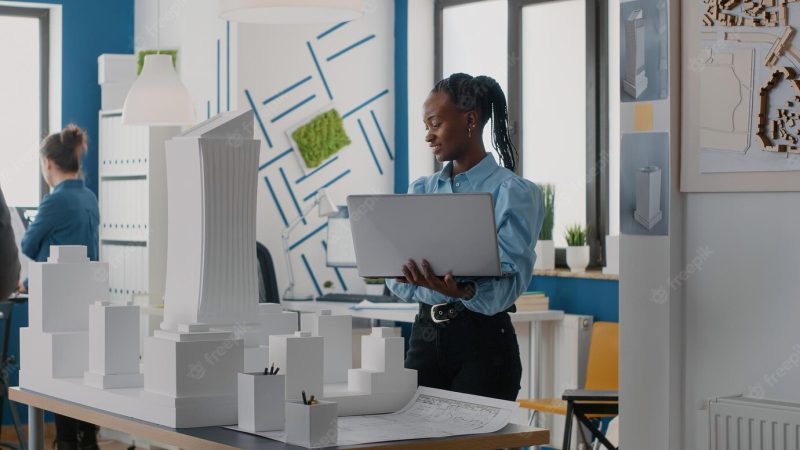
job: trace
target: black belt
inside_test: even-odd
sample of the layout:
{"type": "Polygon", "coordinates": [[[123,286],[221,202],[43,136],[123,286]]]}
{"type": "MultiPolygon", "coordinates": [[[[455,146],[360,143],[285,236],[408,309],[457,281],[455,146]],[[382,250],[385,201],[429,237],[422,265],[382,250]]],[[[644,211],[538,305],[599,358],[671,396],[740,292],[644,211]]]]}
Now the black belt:
{"type": "MultiPolygon", "coordinates": [[[[423,303],[419,303],[419,317],[429,320],[435,323],[443,323],[458,318],[483,316],[485,318],[498,316],[486,316],[482,314],[473,312],[466,308],[462,302],[456,302],[431,305],[423,303]]],[[[516,312],[516,305],[511,306],[497,315],[507,313],[516,312]]]]}

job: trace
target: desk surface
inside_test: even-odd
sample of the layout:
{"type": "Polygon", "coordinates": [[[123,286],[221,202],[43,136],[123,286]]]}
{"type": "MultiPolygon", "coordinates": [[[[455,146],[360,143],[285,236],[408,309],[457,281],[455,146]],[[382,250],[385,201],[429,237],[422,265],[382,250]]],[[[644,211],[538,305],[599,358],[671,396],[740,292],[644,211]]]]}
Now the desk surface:
{"type": "MultiPolygon", "coordinates": [[[[127,433],[162,444],[167,444],[187,449],[219,450],[242,449],[294,450],[304,448],[220,427],[209,427],[182,429],[173,429],[88,407],[31,391],[14,387],[9,389],[9,398],[13,401],[86,421],[104,427],[127,433]]],[[[512,424],[495,433],[454,437],[441,439],[424,439],[328,448],[357,449],[366,448],[388,450],[487,450],[501,448],[546,445],[549,441],[549,431],[512,424]]]]}
{"type": "MultiPolygon", "coordinates": [[[[396,310],[374,309],[364,309],[356,310],[350,309],[351,303],[315,301],[285,301],[281,303],[286,310],[311,313],[326,309],[330,309],[333,314],[348,315],[359,318],[411,323],[413,323],[418,310],[396,310]]],[[[512,322],[528,322],[551,321],[563,320],[564,311],[550,310],[546,311],[529,311],[513,313],[510,314],[512,322]]]]}

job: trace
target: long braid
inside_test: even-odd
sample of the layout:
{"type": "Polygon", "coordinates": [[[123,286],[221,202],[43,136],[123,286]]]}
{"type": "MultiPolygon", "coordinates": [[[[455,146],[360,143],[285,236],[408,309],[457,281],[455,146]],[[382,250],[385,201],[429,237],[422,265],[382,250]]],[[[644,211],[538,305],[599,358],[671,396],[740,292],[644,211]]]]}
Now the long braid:
{"type": "Polygon", "coordinates": [[[486,76],[473,77],[463,73],[454,73],[449,77],[441,80],[433,87],[433,92],[446,92],[460,110],[467,111],[474,110],[478,111],[481,130],[491,118],[492,126],[492,145],[500,157],[503,166],[510,170],[515,170],[518,153],[511,140],[508,129],[508,115],[506,98],[500,85],[493,78],[486,76]]]}

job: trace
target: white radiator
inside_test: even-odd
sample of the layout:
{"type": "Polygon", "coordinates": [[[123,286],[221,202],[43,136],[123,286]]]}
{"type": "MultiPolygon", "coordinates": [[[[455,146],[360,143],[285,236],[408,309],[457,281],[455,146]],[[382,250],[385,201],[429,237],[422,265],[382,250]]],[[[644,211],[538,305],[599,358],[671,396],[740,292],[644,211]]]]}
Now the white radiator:
{"type": "Polygon", "coordinates": [[[709,450],[800,450],[800,404],[740,397],[712,399],[709,403],[709,450]]]}

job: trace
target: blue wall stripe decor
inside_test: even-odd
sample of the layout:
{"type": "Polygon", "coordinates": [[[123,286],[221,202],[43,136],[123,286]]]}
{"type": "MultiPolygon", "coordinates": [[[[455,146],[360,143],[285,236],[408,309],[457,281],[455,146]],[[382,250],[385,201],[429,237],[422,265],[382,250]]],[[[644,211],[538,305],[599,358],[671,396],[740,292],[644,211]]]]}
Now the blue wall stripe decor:
{"type": "Polygon", "coordinates": [[[218,115],[221,111],[220,91],[221,79],[221,42],[219,38],[216,41],[216,98],[216,111],[218,115]]]}
{"type": "MultiPolygon", "coordinates": [[[[347,292],[348,290],[347,286],[341,273],[341,272],[338,267],[333,267],[333,269],[338,279],[343,290],[343,291],[347,292]]],[[[327,248],[328,250],[327,242],[323,239],[322,244],[327,257],[327,248]]]]}
{"type": "Polygon", "coordinates": [[[271,120],[272,124],[278,121],[287,115],[298,109],[309,102],[316,98],[316,94],[312,94],[287,110],[278,115],[271,120]]]}
{"type": "Polygon", "coordinates": [[[329,62],[343,55],[353,49],[375,38],[374,33],[350,45],[328,57],[326,60],[329,62]]]}
{"type": "Polygon", "coordinates": [[[293,152],[293,148],[291,146],[289,149],[285,151],[273,158],[267,162],[259,166],[259,171],[263,170],[279,160],[285,156],[293,152]]]}
{"type": "Polygon", "coordinates": [[[367,100],[359,105],[353,109],[344,114],[342,117],[344,119],[348,117],[354,113],[365,107],[376,100],[389,93],[389,89],[387,89],[367,100]]]}
{"type": "Polygon", "coordinates": [[[281,206],[276,194],[268,178],[265,175],[264,180],[270,193],[276,207],[284,224],[285,227],[288,227],[288,221],[282,207],[281,206]]]}
{"type": "Polygon", "coordinates": [[[245,89],[244,92],[257,121],[261,130],[270,149],[274,147],[268,134],[265,126],[263,121],[253,100],[249,90],[245,89]]]}
{"type": "Polygon", "coordinates": [[[317,295],[320,296],[322,295],[322,292],[315,276],[311,268],[305,255],[306,254],[301,254],[301,258],[317,292],[317,295]]]}
{"type": "Polygon", "coordinates": [[[304,197],[303,201],[307,201],[314,197],[320,190],[325,189],[329,187],[351,173],[351,169],[348,169],[343,172],[324,184],[318,189],[304,197]]]}
{"type": "Polygon", "coordinates": [[[359,127],[366,142],[369,150],[372,156],[374,162],[380,174],[383,175],[383,171],[375,153],[373,147],[363,126],[361,119],[357,119],[359,127]]]}
{"type": "Polygon", "coordinates": [[[394,115],[395,135],[394,188],[394,193],[406,193],[409,185],[408,140],[408,0],[394,0],[395,26],[395,53],[394,58],[395,102],[394,115]]]}
{"type": "MultiPolygon", "coordinates": [[[[302,216],[302,211],[294,193],[289,183],[284,170],[282,166],[279,170],[283,181],[286,187],[289,192],[291,199],[296,209],[298,216],[302,216]]],[[[307,223],[306,218],[302,218],[302,222],[305,226],[307,223]]]]}
{"type": "Polygon", "coordinates": [[[289,251],[293,250],[324,229],[328,227],[328,223],[326,222],[321,225],[300,239],[291,245],[290,244],[289,251]]]}
{"type": "Polygon", "coordinates": [[[324,163],[310,172],[302,176],[295,181],[296,184],[298,184],[312,176],[320,171],[337,160],[339,159],[338,155],[334,156],[324,163]]]}
{"type": "Polygon", "coordinates": [[[230,111],[230,21],[226,21],[226,111],[230,111]]]}
{"type": "Polygon", "coordinates": [[[317,36],[317,40],[321,39],[333,32],[349,23],[349,21],[345,21],[337,24],[330,28],[326,30],[317,36]]]}
{"type": "Polygon", "coordinates": [[[262,104],[265,105],[287,93],[307,82],[311,80],[313,76],[309,75],[301,80],[291,85],[286,88],[263,101],[262,104]]]}
{"type": "Polygon", "coordinates": [[[322,81],[329,99],[333,99],[332,93],[318,61],[315,53],[311,45],[310,41],[306,41],[308,49],[322,81]]]}
{"type": "Polygon", "coordinates": [[[384,145],[390,160],[394,160],[394,157],[390,149],[389,144],[380,125],[377,117],[373,110],[370,110],[370,113],[384,145]]]}

